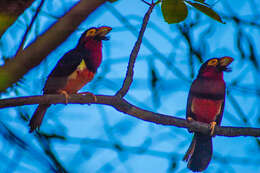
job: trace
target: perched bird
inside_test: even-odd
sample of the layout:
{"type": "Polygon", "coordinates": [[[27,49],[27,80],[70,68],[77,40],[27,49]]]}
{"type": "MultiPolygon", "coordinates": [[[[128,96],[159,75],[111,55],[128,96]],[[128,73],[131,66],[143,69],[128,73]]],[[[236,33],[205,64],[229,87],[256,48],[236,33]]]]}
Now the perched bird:
{"type": "Polygon", "coordinates": [[[230,57],[223,57],[221,58],[214,58],[210,59],[203,64],[200,69],[197,78],[193,82],[190,89],[188,97],[186,113],[186,117],[188,121],[194,120],[210,124],[211,130],[210,135],[206,135],[201,133],[195,132],[191,143],[183,159],[184,161],[188,161],[187,167],[191,170],[195,172],[199,172],[204,170],[207,168],[212,157],[212,136],[214,132],[215,125],[220,125],[222,119],[225,101],[225,83],[223,79],[223,71],[231,71],[231,69],[227,67],[234,59],[230,57]]]}
{"type": "MultiPolygon", "coordinates": [[[[92,80],[97,70],[101,63],[102,59],[102,40],[109,40],[106,36],[113,28],[107,26],[103,26],[97,28],[93,27],[85,31],[81,36],[76,47],[65,54],[58,62],[55,67],[49,75],[43,89],[43,94],[64,94],[66,98],[66,101],[68,101],[68,95],[76,93],[86,84],[92,80]]],[[[40,104],[35,111],[31,119],[29,124],[30,128],[30,132],[32,132],[36,129],[40,127],[44,116],[50,104],[40,104]]],[[[93,98],[95,96],[92,94],[93,98]]]]}

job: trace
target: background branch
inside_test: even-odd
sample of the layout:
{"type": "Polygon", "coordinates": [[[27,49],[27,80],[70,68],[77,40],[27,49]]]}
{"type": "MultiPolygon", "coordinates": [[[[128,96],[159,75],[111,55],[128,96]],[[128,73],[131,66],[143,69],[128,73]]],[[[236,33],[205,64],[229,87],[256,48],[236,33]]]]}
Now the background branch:
{"type": "MultiPolygon", "coordinates": [[[[142,109],[128,102],[124,99],[121,99],[116,96],[96,95],[98,101],[94,102],[92,97],[87,95],[83,96],[79,94],[71,95],[70,94],[69,103],[76,104],[99,104],[108,105],[113,107],[117,110],[124,113],[143,120],[146,121],[151,122],[162,125],[168,125],[173,126],[190,129],[190,130],[207,134],[211,131],[208,124],[195,121],[193,122],[188,122],[184,119],[175,117],[170,115],[166,115],[153,112],[142,109]]],[[[58,104],[63,103],[64,105],[66,101],[64,95],[45,95],[43,96],[20,97],[5,99],[0,100],[0,108],[12,107],[17,106],[36,104],[58,104]]],[[[242,136],[251,136],[260,137],[260,128],[231,127],[223,126],[221,127],[216,127],[215,134],[219,136],[227,136],[231,137],[242,136]]]]}
{"type": "Polygon", "coordinates": [[[0,3],[0,38],[4,32],[8,29],[10,25],[12,25],[17,18],[31,5],[34,0],[1,0],[0,3]]]}
{"type": "Polygon", "coordinates": [[[24,45],[26,39],[28,34],[31,29],[33,24],[41,9],[44,3],[44,0],[41,0],[40,4],[37,8],[35,13],[27,29],[26,30],[26,31],[23,36],[22,41],[18,49],[17,54],[17,55],[22,52],[24,45]]]}

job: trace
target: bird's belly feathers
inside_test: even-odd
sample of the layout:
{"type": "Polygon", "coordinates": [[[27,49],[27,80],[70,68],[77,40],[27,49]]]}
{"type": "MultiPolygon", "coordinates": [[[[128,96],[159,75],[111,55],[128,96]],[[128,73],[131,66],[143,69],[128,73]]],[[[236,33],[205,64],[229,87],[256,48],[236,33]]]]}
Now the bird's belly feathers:
{"type": "Polygon", "coordinates": [[[196,115],[196,120],[202,122],[209,123],[216,120],[216,116],[220,114],[223,101],[224,100],[213,100],[205,98],[200,98],[194,97],[192,100],[191,108],[191,112],[196,115]]]}
{"type": "Polygon", "coordinates": [[[85,85],[93,79],[95,73],[87,69],[86,65],[85,64],[84,59],[82,62],[74,72],[68,77],[67,82],[65,86],[62,90],[68,91],[66,92],[69,93],[77,93],[78,89],[79,90],[85,85]]]}

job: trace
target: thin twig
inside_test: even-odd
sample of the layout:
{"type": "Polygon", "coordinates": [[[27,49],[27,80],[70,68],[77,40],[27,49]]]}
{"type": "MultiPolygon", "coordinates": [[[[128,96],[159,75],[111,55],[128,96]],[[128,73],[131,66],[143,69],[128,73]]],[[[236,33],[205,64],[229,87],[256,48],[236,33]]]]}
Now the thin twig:
{"type": "Polygon", "coordinates": [[[145,1],[144,2],[150,6],[143,19],[143,23],[140,31],[139,34],[138,38],[130,55],[130,58],[128,64],[126,76],[124,80],[123,84],[121,88],[116,94],[116,96],[118,96],[120,98],[124,97],[128,91],[133,81],[134,70],[134,66],[137,56],[139,52],[143,37],[145,31],[151,14],[153,9],[155,5],[155,3],[152,3],[150,4],[145,1]]]}
{"type": "Polygon", "coordinates": [[[68,172],[64,166],[63,165],[61,161],[59,161],[59,160],[55,154],[56,153],[51,150],[55,150],[51,147],[51,144],[47,137],[41,134],[42,133],[37,133],[36,138],[44,151],[44,152],[50,159],[56,167],[55,170],[55,172],[64,173],[68,173],[68,172]]]}
{"type": "MultiPolygon", "coordinates": [[[[180,152],[182,151],[173,150],[163,151],[159,149],[160,150],[153,149],[143,143],[137,146],[134,146],[122,144],[117,144],[123,153],[136,154],[146,155],[163,158],[171,159],[173,157],[171,156],[180,157],[178,158],[183,157],[183,153],[180,152]]],[[[92,146],[96,148],[104,148],[109,149],[114,151],[117,150],[117,149],[114,143],[103,139],[88,138],[86,137],[84,138],[70,137],[65,141],[71,144],[79,144],[79,143],[83,144],[87,146],[92,146]]],[[[225,160],[229,160],[231,164],[238,164],[240,165],[247,161],[247,165],[252,165],[259,164],[259,159],[253,157],[247,156],[249,157],[235,156],[231,156],[227,153],[226,155],[219,155],[215,154],[214,157],[218,162],[222,163],[226,163],[225,160]]]]}
{"type": "Polygon", "coordinates": [[[28,34],[31,29],[33,24],[36,19],[36,18],[38,15],[44,3],[44,0],[41,0],[40,4],[37,8],[35,13],[27,29],[26,30],[26,31],[23,36],[22,41],[20,45],[16,54],[16,55],[20,53],[21,53],[22,49],[23,51],[24,44],[28,34]]]}
{"type": "MultiPolygon", "coordinates": [[[[191,122],[187,122],[185,119],[176,117],[170,115],[166,115],[153,112],[142,109],[128,102],[124,99],[114,96],[98,95],[96,96],[97,100],[96,102],[93,101],[93,97],[89,95],[74,94],[69,97],[68,103],[75,104],[95,104],[108,105],[113,107],[120,112],[127,114],[142,120],[162,125],[176,126],[177,127],[190,129],[192,131],[200,132],[205,134],[209,134],[210,128],[208,124],[195,121],[191,122]]],[[[0,108],[4,108],[17,106],[37,104],[65,104],[67,99],[62,95],[46,95],[42,96],[19,97],[0,100],[0,108]]],[[[249,136],[260,137],[260,128],[231,127],[226,127],[222,126],[220,127],[216,127],[215,132],[216,135],[221,136],[237,137],[238,136],[249,136]]]]}
{"type": "Polygon", "coordinates": [[[150,6],[151,6],[151,4],[144,0],[140,0],[142,1],[146,4],[150,6]]]}

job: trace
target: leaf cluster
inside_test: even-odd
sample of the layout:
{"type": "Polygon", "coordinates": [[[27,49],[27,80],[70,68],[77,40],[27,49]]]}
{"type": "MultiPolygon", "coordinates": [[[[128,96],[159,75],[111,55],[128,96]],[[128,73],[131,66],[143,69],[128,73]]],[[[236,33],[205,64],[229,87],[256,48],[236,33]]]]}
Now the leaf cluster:
{"type": "Polygon", "coordinates": [[[192,1],[186,0],[162,0],[161,11],[162,9],[163,16],[165,21],[170,24],[174,23],[178,23],[185,20],[188,14],[188,10],[187,5],[189,5],[194,8],[205,14],[215,20],[221,23],[224,23],[218,13],[213,10],[209,5],[204,2],[204,0],[196,0],[192,1]]]}

